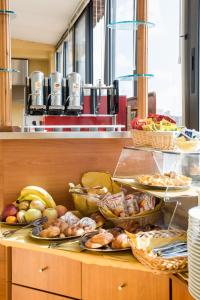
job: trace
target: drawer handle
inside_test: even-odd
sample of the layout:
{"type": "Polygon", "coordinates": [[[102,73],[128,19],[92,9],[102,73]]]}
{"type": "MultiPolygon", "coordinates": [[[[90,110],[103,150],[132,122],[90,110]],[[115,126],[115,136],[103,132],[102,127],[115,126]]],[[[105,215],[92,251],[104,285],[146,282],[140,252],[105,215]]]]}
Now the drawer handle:
{"type": "Polygon", "coordinates": [[[44,267],[40,269],[39,270],[40,274],[41,273],[48,269],[48,266],[44,267]]]}
{"type": "Polygon", "coordinates": [[[120,291],[128,285],[125,283],[122,284],[118,286],[118,290],[120,291]]]}

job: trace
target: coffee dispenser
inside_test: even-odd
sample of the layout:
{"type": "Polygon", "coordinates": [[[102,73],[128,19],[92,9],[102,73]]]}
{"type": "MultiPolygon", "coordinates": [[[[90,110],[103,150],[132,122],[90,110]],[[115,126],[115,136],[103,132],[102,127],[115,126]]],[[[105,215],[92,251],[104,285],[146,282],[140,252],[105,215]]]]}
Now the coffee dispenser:
{"type": "Polygon", "coordinates": [[[44,98],[45,90],[45,82],[44,73],[43,73],[39,71],[35,71],[31,73],[29,85],[28,105],[30,115],[31,114],[43,114],[46,109],[45,96],[44,98]]]}
{"type": "Polygon", "coordinates": [[[47,109],[49,114],[54,114],[59,115],[63,113],[64,113],[64,98],[65,92],[64,94],[66,84],[62,74],[58,72],[54,72],[50,74],[49,82],[50,92],[50,93],[48,96],[48,107],[47,109]]]}
{"type": "Polygon", "coordinates": [[[73,72],[74,73],[70,73],[67,77],[68,93],[68,95],[66,109],[66,113],[69,114],[77,114],[81,112],[83,108],[81,102],[81,78],[80,74],[73,72]]]}

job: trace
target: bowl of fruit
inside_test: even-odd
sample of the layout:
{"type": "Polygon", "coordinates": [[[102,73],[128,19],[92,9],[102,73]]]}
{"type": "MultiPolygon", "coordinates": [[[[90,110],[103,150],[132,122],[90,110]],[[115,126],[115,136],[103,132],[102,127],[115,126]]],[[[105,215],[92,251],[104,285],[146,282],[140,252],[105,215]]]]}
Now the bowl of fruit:
{"type": "Polygon", "coordinates": [[[135,147],[145,146],[163,150],[169,150],[174,149],[175,145],[175,139],[179,131],[179,127],[177,127],[176,122],[168,116],[155,114],[149,114],[147,118],[143,119],[137,118],[133,119],[131,123],[132,131],[133,143],[135,147]]]}
{"type": "Polygon", "coordinates": [[[59,217],[63,215],[67,212],[67,208],[61,205],[57,205],[50,194],[44,189],[40,187],[36,186],[27,186],[21,190],[20,194],[15,202],[6,205],[3,210],[1,214],[0,219],[1,223],[9,225],[16,225],[20,226],[28,224],[42,217],[46,217],[49,219],[56,217],[59,217]]]}

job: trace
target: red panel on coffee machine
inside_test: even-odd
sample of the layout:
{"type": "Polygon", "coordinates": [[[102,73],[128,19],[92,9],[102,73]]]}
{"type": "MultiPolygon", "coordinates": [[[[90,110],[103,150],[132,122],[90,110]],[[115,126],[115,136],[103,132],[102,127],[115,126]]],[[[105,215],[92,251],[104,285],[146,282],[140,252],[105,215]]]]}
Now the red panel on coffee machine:
{"type": "MultiPolygon", "coordinates": [[[[90,96],[84,96],[83,114],[77,115],[56,116],[50,115],[45,116],[43,120],[45,126],[46,125],[61,125],[59,126],[66,125],[102,125],[112,125],[113,120],[112,116],[107,114],[107,96],[101,96],[101,101],[98,114],[88,116],[90,113],[90,96]],[[100,116],[103,114],[105,116],[100,116]]],[[[118,125],[125,125],[125,128],[121,129],[124,131],[127,127],[127,109],[126,111],[127,104],[127,100],[125,96],[120,96],[119,99],[119,111],[116,118],[117,124],[118,125]]],[[[90,129],[86,128],[80,128],[80,131],[87,131],[90,129]]],[[[71,129],[69,128],[64,128],[63,131],[71,131],[71,129]]],[[[104,128],[99,128],[98,131],[106,131],[106,129],[104,128]]],[[[48,131],[52,131],[52,129],[47,129],[48,131]]],[[[98,96],[97,99],[98,101],[98,96]]]]}

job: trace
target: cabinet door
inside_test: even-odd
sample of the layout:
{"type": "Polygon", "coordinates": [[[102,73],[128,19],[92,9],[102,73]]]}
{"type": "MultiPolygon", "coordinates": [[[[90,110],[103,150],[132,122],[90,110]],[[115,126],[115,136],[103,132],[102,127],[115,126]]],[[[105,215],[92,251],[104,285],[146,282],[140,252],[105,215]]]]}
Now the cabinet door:
{"type": "Polygon", "coordinates": [[[190,294],[188,290],[188,286],[187,283],[180,279],[174,276],[172,278],[172,300],[194,300],[194,299],[190,294]]]}
{"type": "Polygon", "coordinates": [[[11,252],[9,247],[6,247],[2,245],[0,245],[0,300],[8,300],[9,298],[11,286],[11,270],[10,266],[11,256],[11,252]]]}
{"type": "Polygon", "coordinates": [[[79,299],[81,298],[81,262],[61,256],[44,252],[35,251],[24,249],[16,248],[12,248],[12,283],[45,291],[79,299]]]}
{"type": "Polygon", "coordinates": [[[51,294],[49,293],[43,292],[36,290],[19,286],[15,285],[12,285],[12,300],[50,300],[63,300],[68,299],[70,300],[70,298],[68,298],[51,294]]]}
{"type": "Polygon", "coordinates": [[[91,265],[83,264],[82,271],[82,295],[83,300],[123,300],[127,299],[128,300],[132,299],[139,300],[169,300],[169,277],[164,275],[156,275],[151,272],[147,272],[127,269],[103,266],[91,265]]]}

